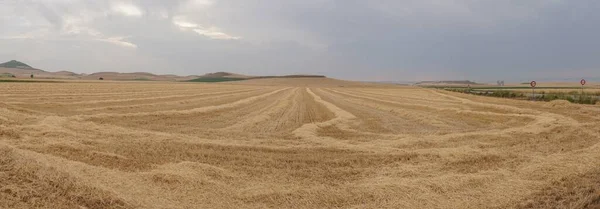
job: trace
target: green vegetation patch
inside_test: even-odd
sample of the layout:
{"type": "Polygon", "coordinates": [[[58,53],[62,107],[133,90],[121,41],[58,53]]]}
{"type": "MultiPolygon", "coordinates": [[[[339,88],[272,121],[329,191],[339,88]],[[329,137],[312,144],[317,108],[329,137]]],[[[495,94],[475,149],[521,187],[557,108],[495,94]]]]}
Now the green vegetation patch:
{"type": "MultiPolygon", "coordinates": [[[[529,86],[509,87],[501,87],[497,86],[499,87],[475,87],[471,89],[501,89],[505,90],[520,89],[529,89],[533,88],[529,86]]],[[[579,87],[535,87],[536,90],[541,89],[582,89],[579,87]]]]}
{"type": "Polygon", "coordinates": [[[188,82],[223,82],[234,81],[247,80],[244,78],[237,78],[219,77],[203,77],[199,78],[186,81],[188,82]]]}
{"type": "Polygon", "coordinates": [[[600,101],[599,97],[595,94],[590,94],[586,93],[582,94],[578,93],[572,94],[574,93],[553,93],[551,94],[546,94],[536,95],[536,99],[542,100],[543,101],[562,100],[566,100],[572,103],[583,104],[595,104],[599,101],[600,101]]]}
{"type": "Polygon", "coordinates": [[[151,79],[143,77],[138,78],[132,79],[134,81],[153,81],[151,79]]]}
{"type": "MultiPolygon", "coordinates": [[[[526,89],[531,89],[531,87],[529,86],[487,86],[483,87],[479,86],[474,86],[476,87],[472,87],[469,89],[478,90],[507,90],[526,89]]],[[[458,89],[468,89],[468,87],[464,86],[423,86],[421,87],[430,88],[445,89],[449,88],[458,89]]],[[[536,90],[545,89],[550,89],[548,90],[555,89],[581,89],[581,87],[535,87],[536,90]]]]}
{"type": "MultiPolygon", "coordinates": [[[[600,94],[596,93],[581,93],[577,91],[548,93],[543,91],[535,93],[535,100],[538,101],[566,100],[572,103],[581,104],[590,104],[594,105],[600,101],[600,94]]],[[[505,90],[478,89],[460,88],[443,88],[443,90],[483,96],[519,99],[532,99],[533,95],[528,93],[505,90]]]]}

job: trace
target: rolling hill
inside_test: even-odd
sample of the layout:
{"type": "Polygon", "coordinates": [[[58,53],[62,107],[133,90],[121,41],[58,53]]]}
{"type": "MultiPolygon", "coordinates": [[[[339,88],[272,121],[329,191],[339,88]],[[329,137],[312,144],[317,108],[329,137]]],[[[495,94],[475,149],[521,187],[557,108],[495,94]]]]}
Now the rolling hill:
{"type": "Polygon", "coordinates": [[[326,78],[325,76],[319,75],[295,75],[273,76],[251,76],[227,72],[220,72],[208,73],[200,76],[196,75],[181,76],[169,74],[163,75],[159,75],[146,72],[134,72],[130,73],[112,72],[97,72],[89,74],[79,74],[74,72],[66,71],[50,72],[34,68],[27,64],[16,60],[12,60],[7,62],[0,64],[0,74],[5,75],[4,78],[30,78],[32,74],[37,79],[58,79],[81,80],[101,80],[134,81],[178,81],[201,82],[222,82],[261,79],[295,78],[326,78]]]}
{"type": "Polygon", "coordinates": [[[295,78],[326,78],[326,76],[320,75],[295,75],[273,76],[250,76],[225,72],[218,72],[214,73],[209,73],[194,79],[187,81],[192,82],[219,82],[240,81],[247,80],[268,79],[272,79],[295,78]]]}
{"type": "Polygon", "coordinates": [[[5,68],[17,68],[32,69],[32,67],[24,63],[20,62],[16,60],[13,60],[3,63],[0,64],[0,67],[5,68]]]}

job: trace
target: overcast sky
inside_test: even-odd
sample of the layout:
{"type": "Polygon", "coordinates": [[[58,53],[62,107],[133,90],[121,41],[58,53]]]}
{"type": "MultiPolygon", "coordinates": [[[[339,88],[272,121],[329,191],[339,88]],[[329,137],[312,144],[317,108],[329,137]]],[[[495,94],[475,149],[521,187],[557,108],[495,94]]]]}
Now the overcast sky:
{"type": "Polygon", "coordinates": [[[53,71],[66,70],[82,73],[102,71],[137,72],[144,71],[153,73],[186,75],[222,71],[254,75],[321,74],[337,78],[359,80],[416,80],[461,79],[487,80],[527,78],[600,77],[600,0],[337,0],[46,0],[0,0],[0,61],[16,59],[45,70],[53,71]]]}

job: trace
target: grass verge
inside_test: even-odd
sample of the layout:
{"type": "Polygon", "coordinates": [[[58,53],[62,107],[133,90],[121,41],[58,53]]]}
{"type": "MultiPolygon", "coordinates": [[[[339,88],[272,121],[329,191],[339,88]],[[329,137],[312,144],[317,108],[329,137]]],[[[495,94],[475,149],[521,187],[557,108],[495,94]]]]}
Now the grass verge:
{"type": "MultiPolygon", "coordinates": [[[[535,101],[542,101],[566,100],[572,103],[581,104],[589,104],[593,105],[597,104],[600,100],[600,96],[596,93],[581,93],[576,91],[566,92],[559,92],[547,93],[542,91],[535,94],[535,101]]],[[[494,97],[504,98],[523,99],[531,99],[533,95],[526,94],[522,92],[518,92],[507,90],[490,90],[486,88],[485,90],[480,89],[458,88],[440,88],[445,90],[450,91],[476,95],[494,97]]]]}

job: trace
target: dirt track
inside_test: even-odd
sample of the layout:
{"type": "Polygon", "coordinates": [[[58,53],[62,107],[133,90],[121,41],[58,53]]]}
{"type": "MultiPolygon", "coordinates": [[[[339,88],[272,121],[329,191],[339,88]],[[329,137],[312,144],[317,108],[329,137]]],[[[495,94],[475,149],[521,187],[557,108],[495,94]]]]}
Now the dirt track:
{"type": "Polygon", "coordinates": [[[600,199],[600,107],[568,104],[560,101],[548,103],[499,99],[426,89],[369,85],[360,87],[353,83],[332,83],[328,80],[286,82],[280,80],[271,84],[266,78],[263,83],[199,84],[140,82],[118,83],[0,83],[0,208],[27,208],[31,207],[64,208],[257,208],[269,207],[280,208],[529,208],[581,208],[598,206],[600,199]]]}

